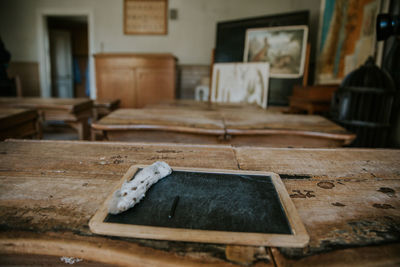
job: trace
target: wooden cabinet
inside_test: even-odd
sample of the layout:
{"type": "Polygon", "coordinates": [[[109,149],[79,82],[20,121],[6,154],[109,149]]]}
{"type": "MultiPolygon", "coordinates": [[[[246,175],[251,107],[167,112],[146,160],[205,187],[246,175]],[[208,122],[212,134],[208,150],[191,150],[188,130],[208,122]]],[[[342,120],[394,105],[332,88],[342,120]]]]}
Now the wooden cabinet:
{"type": "Polygon", "coordinates": [[[149,104],[156,104],[163,100],[171,100],[175,98],[176,60],[174,56],[170,54],[103,54],[95,54],[96,74],[97,99],[101,100],[114,99],[120,99],[122,108],[141,108],[149,104]]]}

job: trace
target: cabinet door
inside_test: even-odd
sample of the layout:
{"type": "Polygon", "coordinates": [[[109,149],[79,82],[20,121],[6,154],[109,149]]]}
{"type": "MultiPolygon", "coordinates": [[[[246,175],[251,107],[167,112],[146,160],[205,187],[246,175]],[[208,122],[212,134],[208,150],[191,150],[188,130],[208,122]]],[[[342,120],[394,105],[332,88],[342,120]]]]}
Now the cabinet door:
{"type": "Polygon", "coordinates": [[[100,73],[98,73],[98,82],[97,86],[98,90],[98,98],[108,100],[116,99],[120,99],[120,108],[135,108],[135,70],[131,68],[102,68],[100,73]]]}
{"type": "Polygon", "coordinates": [[[175,96],[175,72],[170,69],[161,69],[145,68],[137,69],[137,82],[136,107],[141,108],[150,104],[155,104],[165,100],[173,100],[175,96]]]}

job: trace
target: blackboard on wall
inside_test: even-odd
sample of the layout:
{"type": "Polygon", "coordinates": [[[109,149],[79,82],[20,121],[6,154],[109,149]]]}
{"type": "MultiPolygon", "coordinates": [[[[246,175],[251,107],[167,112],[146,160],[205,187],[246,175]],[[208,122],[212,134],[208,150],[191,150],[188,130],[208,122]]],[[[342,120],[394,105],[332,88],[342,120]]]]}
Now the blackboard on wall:
{"type": "MultiPolygon", "coordinates": [[[[250,18],[221,22],[217,22],[215,57],[214,63],[233,62],[243,62],[243,57],[245,42],[246,30],[252,28],[258,28],[282,26],[303,25],[309,26],[309,11],[301,11],[297,12],[288,13],[250,18]]],[[[293,79],[271,78],[269,82],[268,103],[270,105],[288,105],[288,96],[290,96],[294,85],[302,84],[303,77],[293,79]]]]}
{"type": "MultiPolygon", "coordinates": [[[[150,188],[142,201],[132,208],[118,215],[112,215],[107,212],[107,200],[103,206],[95,215],[90,222],[90,227],[93,232],[103,234],[144,238],[217,243],[225,243],[249,245],[267,245],[282,246],[289,242],[291,246],[304,246],[308,240],[308,236],[302,224],[279,176],[273,173],[256,172],[173,168],[172,174],[164,178],[150,188]],[[172,218],[167,217],[169,216],[175,197],[179,195],[179,200],[172,218]]],[[[137,166],[131,168],[118,184],[115,189],[119,188],[125,180],[131,180],[138,169],[137,166]]]]}

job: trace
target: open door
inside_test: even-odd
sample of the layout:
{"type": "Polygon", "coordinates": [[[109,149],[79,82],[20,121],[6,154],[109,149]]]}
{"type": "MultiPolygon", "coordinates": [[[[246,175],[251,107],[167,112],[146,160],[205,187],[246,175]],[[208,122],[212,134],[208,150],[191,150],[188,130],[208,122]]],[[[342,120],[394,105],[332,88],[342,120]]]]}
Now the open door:
{"type": "Polygon", "coordinates": [[[72,60],[71,39],[70,33],[68,31],[58,30],[49,30],[50,44],[51,71],[52,89],[52,96],[55,97],[66,98],[70,98],[74,97],[73,76],[72,60]]]}

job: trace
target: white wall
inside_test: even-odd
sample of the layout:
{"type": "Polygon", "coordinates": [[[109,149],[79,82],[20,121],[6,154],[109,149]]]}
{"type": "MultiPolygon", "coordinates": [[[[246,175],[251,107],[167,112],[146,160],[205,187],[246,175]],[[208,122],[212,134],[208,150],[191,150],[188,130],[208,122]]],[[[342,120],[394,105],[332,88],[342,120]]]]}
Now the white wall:
{"type": "Polygon", "coordinates": [[[13,61],[32,61],[36,62],[40,59],[38,54],[37,25],[39,12],[55,8],[59,9],[80,8],[91,11],[94,17],[94,52],[168,52],[177,56],[180,64],[210,64],[211,52],[215,45],[216,22],[220,21],[309,9],[311,13],[311,28],[312,44],[316,43],[318,16],[320,5],[320,0],[202,0],[169,0],[169,8],[178,8],[178,20],[168,22],[168,35],[162,36],[139,36],[123,34],[123,0],[0,0],[0,35],[9,51],[11,52],[13,61]]]}

